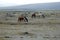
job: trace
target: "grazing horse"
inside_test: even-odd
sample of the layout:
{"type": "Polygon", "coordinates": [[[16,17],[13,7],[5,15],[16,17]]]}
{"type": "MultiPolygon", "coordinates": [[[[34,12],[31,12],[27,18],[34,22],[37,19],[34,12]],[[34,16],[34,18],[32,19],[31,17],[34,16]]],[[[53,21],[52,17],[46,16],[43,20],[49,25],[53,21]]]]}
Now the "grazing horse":
{"type": "Polygon", "coordinates": [[[32,16],[30,17],[34,18],[38,17],[41,18],[39,17],[45,18],[45,15],[43,14],[34,14],[36,13],[32,14],[32,16]]]}
{"type": "Polygon", "coordinates": [[[34,15],[33,13],[31,17],[33,18],[37,17],[36,16],[35,12],[34,15]]]}
{"type": "Polygon", "coordinates": [[[25,21],[23,22],[28,22],[28,19],[27,18],[23,16],[19,16],[18,18],[18,22],[25,21]]]}

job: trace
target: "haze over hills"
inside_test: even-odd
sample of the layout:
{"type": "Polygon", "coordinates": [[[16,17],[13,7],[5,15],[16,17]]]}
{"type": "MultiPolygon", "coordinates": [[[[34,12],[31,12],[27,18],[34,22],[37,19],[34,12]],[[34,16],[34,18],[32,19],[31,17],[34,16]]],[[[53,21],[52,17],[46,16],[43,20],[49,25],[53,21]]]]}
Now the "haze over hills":
{"type": "Polygon", "coordinates": [[[33,4],[23,5],[17,6],[5,7],[0,7],[0,10],[5,10],[14,11],[12,10],[21,11],[26,11],[24,10],[28,11],[32,11],[35,10],[33,11],[38,10],[60,10],[60,2],[54,2],[52,3],[41,3],[33,4]]]}

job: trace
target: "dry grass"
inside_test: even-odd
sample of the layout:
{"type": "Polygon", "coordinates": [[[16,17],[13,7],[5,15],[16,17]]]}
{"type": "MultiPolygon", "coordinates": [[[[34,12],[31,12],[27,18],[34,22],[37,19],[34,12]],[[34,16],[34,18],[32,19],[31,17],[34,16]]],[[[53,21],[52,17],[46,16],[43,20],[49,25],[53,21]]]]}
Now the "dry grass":
{"type": "MultiPolygon", "coordinates": [[[[55,18],[55,15],[51,17],[51,15],[49,14],[48,13],[46,14],[47,15],[46,18],[34,18],[33,19],[30,17],[30,14],[28,19],[29,19],[29,22],[28,23],[22,22],[21,23],[18,23],[16,20],[13,20],[11,21],[11,20],[8,20],[8,21],[4,20],[1,19],[1,21],[0,21],[0,36],[4,36],[4,37],[8,35],[9,37],[13,35],[14,36],[17,35],[17,37],[16,38],[18,39],[17,37],[19,37],[20,38],[19,36],[21,36],[21,39],[23,37],[24,40],[24,37],[25,37],[25,39],[30,39],[26,37],[29,37],[30,35],[31,39],[33,39],[36,38],[38,40],[40,36],[40,38],[44,39],[43,37],[49,36],[47,38],[52,36],[54,36],[59,34],[60,35],[60,32],[59,32],[60,31],[60,25],[59,25],[60,24],[60,19],[54,19],[55,18]],[[25,34],[25,32],[30,32],[28,34],[25,34]],[[49,18],[51,18],[50,20],[49,18]],[[14,21],[16,21],[14,22],[14,21]],[[47,35],[45,36],[45,35],[47,35]],[[53,17],[53,18],[52,18],[53,17]]],[[[0,38],[0,40],[5,40],[4,38],[0,38]]],[[[11,40],[16,39],[12,37],[12,39],[11,40]]],[[[12,17],[12,20],[14,17],[12,17]]],[[[55,39],[55,40],[58,40],[58,39],[55,39]]],[[[11,17],[9,19],[11,19],[11,17]]],[[[9,40],[9,39],[6,39],[9,40]]],[[[45,39],[48,40],[48,39],[45,39]]],[[[18,15],[16,17],[18,16],[18,15]]],[[[2,14],[3,15],[3,14],[2,14]]],[[[19,39],[20,40],[20,39],[19,39]]],[[[50,39],[49,39],[50,40],[50,39]]]]}
{"type": "Polygon", "coordinates": [[[0,40],[5,40],[2,38],[0,38],[0,40]]]}
{"type": "Polygon", "coordinates": [[[48,23],[53,24],[60,24],[60,20],[56,19],[52,19],[51,21],[50,19],[48,23]]]}

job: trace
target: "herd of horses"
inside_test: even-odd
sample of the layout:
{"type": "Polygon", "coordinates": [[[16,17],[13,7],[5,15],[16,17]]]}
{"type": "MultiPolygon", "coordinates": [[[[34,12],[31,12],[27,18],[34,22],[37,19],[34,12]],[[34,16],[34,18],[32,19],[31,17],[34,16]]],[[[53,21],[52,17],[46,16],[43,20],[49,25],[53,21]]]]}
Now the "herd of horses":
{"type": "MultiPolygon", "coordinates": [[[[28,22],[28,18],[25,16],[19,16],[18,18],[18,22],[23,22],[21,21],[28,22]]],[[[43,14],[37,14],[33,13],[31,16],[31,18],[35,18],[40,17],[45,18],[45,15],[43,14]]]]}
{"type": "MultiPolygon", "coordinates": [[[[18,18],[18,22],[28,22],[28,17],[27,19],[28,16],[24,14],[21,14],[18,18]]],[[[30,17],[33,18],[42,18],[40,17],[45,18],[45,15],[41,13],[32,13],[30,17]]],[[[14,17],[16,16],[8,13],[7,12],[6,17],[14,17]]]]}

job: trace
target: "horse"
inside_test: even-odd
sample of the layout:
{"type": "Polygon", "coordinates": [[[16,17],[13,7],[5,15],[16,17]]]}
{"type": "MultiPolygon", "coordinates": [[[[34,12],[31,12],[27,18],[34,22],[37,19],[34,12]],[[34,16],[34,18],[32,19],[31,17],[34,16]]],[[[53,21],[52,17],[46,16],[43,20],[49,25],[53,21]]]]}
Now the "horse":
{"type": "Polygon", "coordinates": [[[28,22],[28,19],[27,18],[23,16],[19,16],[18,18],[18,22],[25,21],[23,22],[28,22]]]}
{"type": "Polygon", "coordinates": [[[36,16],[35,12],[34,15],[33,13],[31,17],[33,18],[37,17],[36,16]]]}
{"type": "Polygon", "coordinates": [[[31,17],[34,18],[41,18],[39,17],[45,18],[45,15],[43,14],[38,14],[40,13],[36,14],[34,12],[34,15],[33,13],[31,17]]]}

